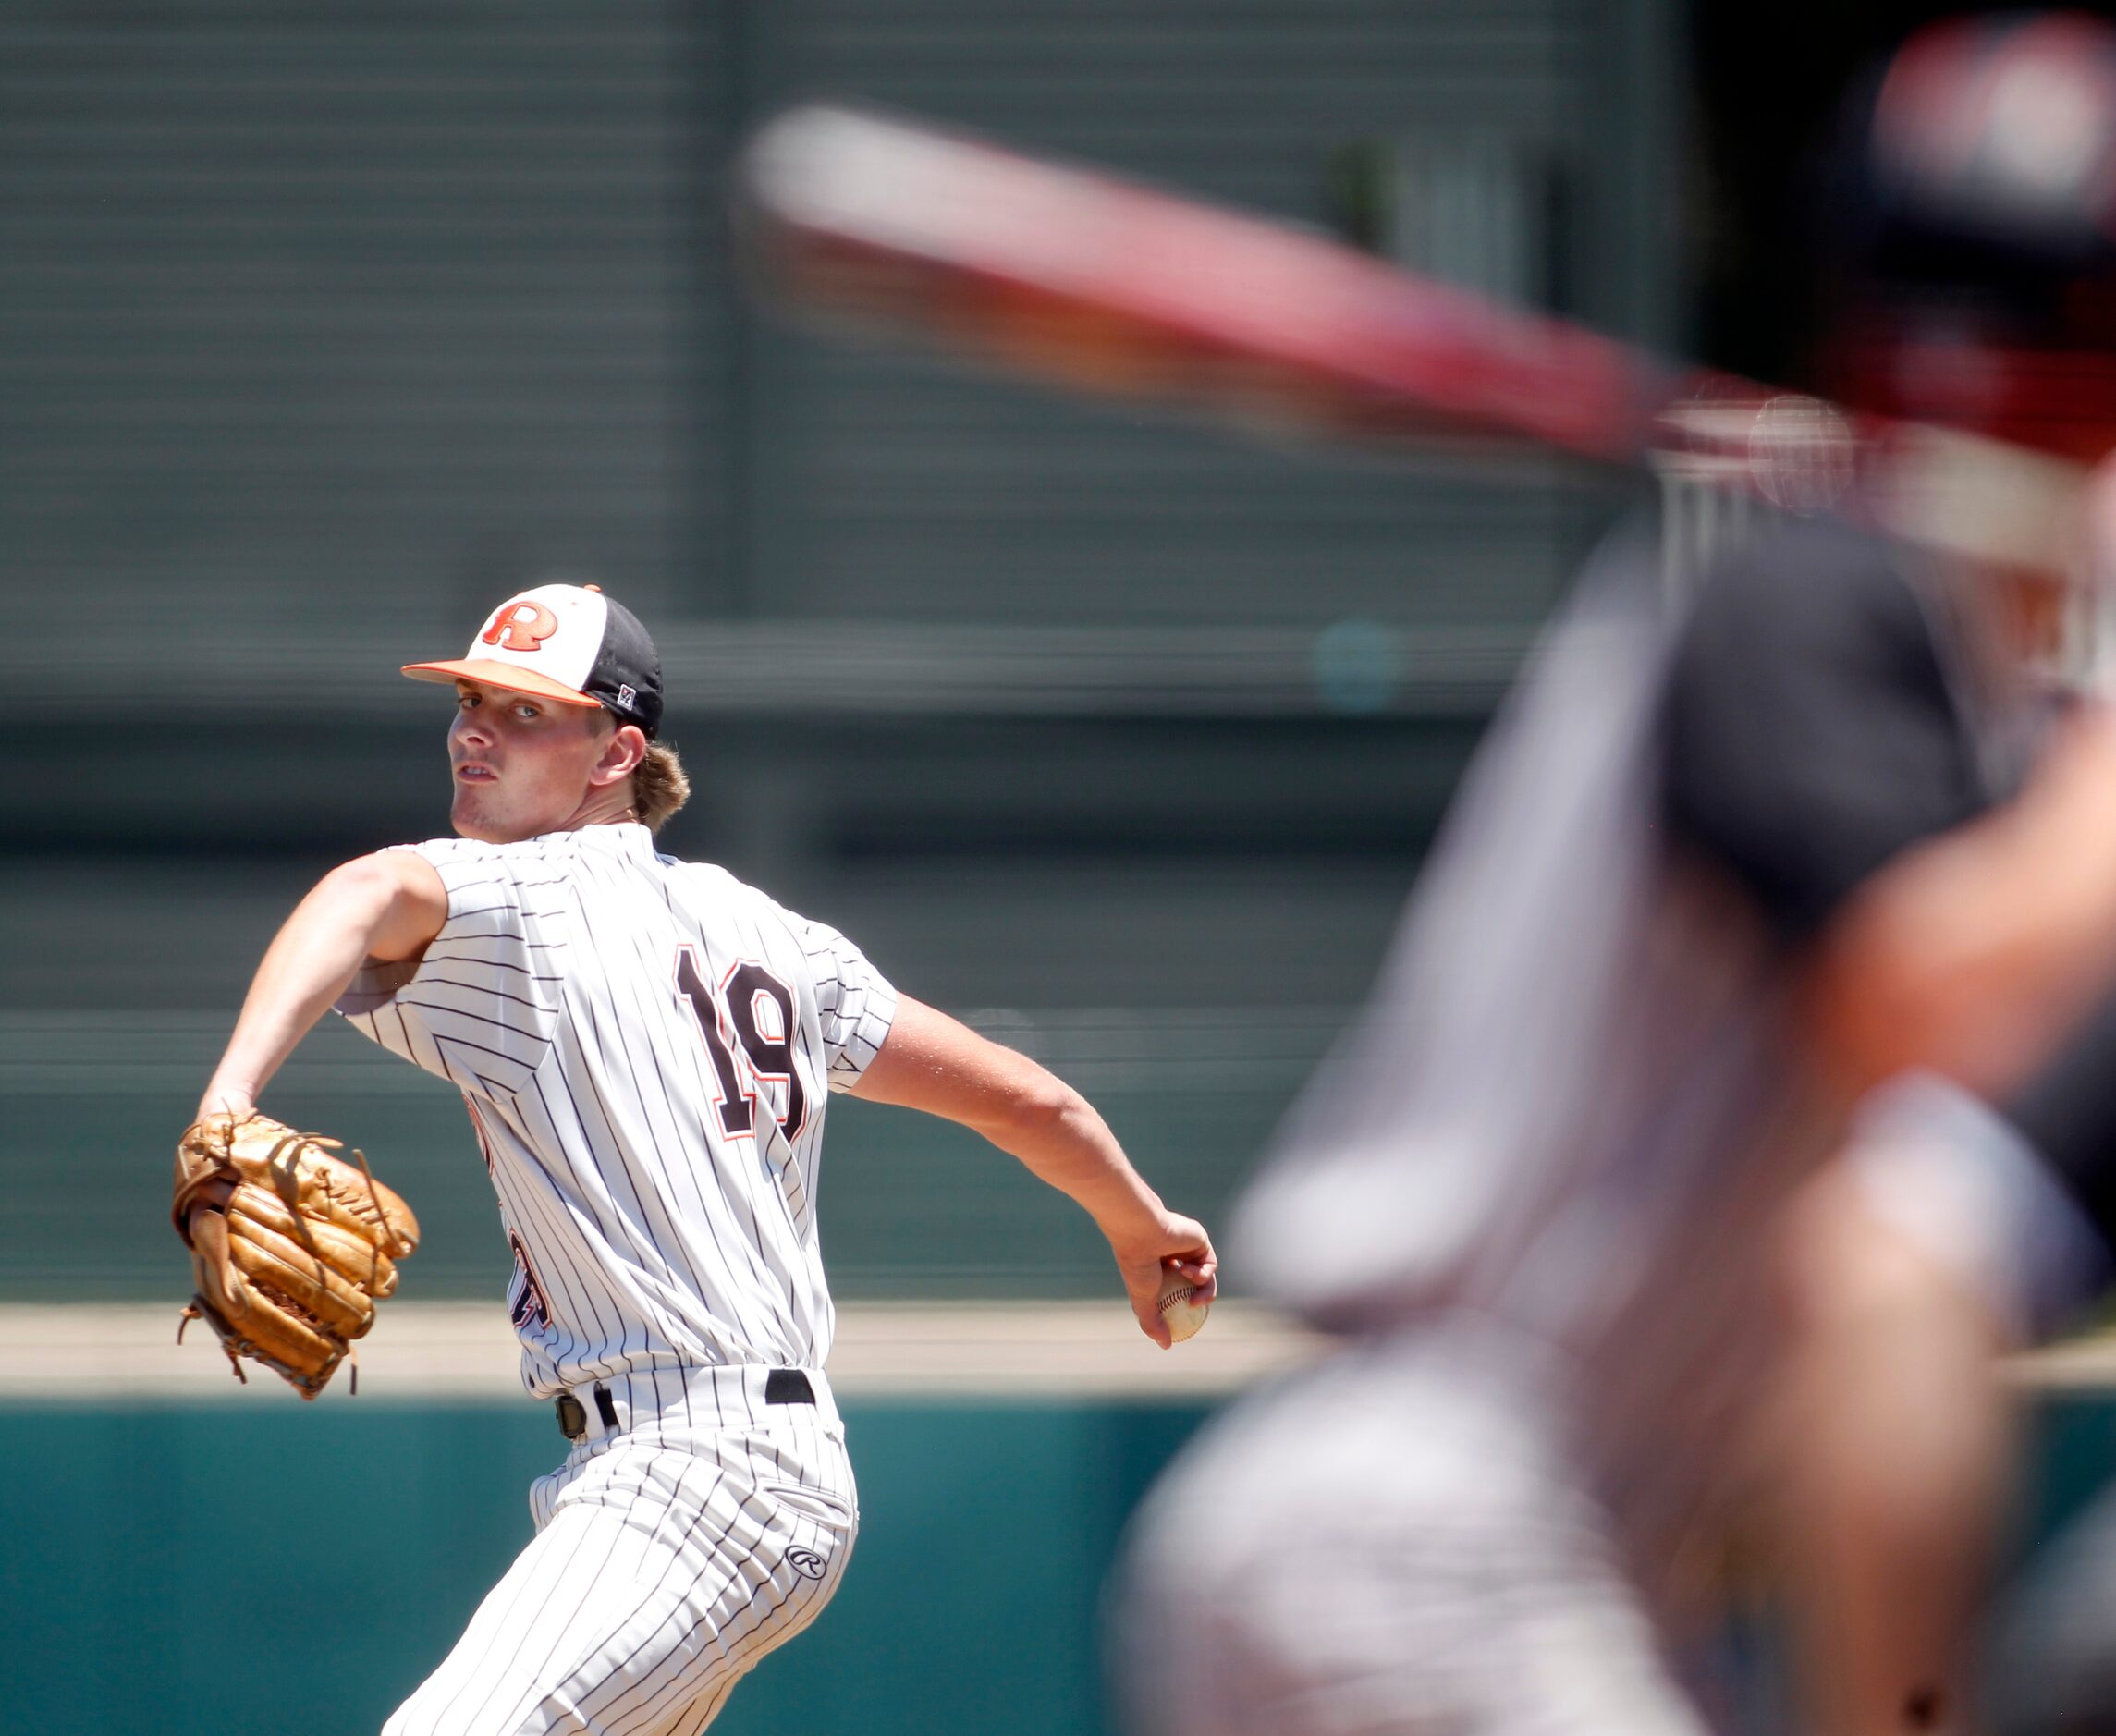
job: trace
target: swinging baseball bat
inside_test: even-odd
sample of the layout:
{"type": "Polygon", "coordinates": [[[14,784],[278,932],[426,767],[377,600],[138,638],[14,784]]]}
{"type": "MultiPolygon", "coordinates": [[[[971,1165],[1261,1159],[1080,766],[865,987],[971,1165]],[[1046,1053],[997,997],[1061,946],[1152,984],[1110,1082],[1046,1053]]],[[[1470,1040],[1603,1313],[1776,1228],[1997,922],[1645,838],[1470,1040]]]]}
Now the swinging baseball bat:
{"type": "Polygon", "coordinates": [[[740,167],[739,209],[751,259],[777,302],[867,328],[910,336],[1079,391],[1191,406],[1240,422],[1327,435],[1480,452],[1539,447],[1604,465],[1641,465],[1800,510],[1834,508],[1910,542],[1984,563],[2068,574],[2075,566],[2083,471],[2076,464],[1970,434],[1869,416],[1714,372],[1673,366],[1577,324],[1507,308],[1297,228],[866,111],[815,105],[783,113],[752,139],[740,167]]]}

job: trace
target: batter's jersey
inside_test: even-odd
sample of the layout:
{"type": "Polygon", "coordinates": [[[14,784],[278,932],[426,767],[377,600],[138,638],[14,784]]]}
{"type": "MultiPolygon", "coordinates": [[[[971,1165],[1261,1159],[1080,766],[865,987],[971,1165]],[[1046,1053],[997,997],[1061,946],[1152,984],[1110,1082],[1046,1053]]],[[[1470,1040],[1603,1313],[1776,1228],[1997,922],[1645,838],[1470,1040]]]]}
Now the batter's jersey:
{"type": "MultiPolygon", "coordinates": [[[[1698,620],[1715,626],[1736,600],[1781,628],[1776,647],[1735,644],[1712,673],[1737,714],[1770,655],[1793,696],[1725,735],[1778,776],[1806,780],[1798,799],[1739,817],[1810,858],[1844,854],[1829,896],[1879,864],[1883,842],[1824,837],[1890,808],[1888,781],[1913,782],[1919,759],[1876,718],[1882,779],[1870,789],[1851,742],[1833,752],[1798,734],[1833,680],[1886,699],[1913,666],[1926,670],[1938,755],[1957,776],[1937,780],[1930,809],[1895,824],[1894,846],[1951,824],[1989,799],[1978,756],[2004,732],[1936,662],[1936,623],[1881,547],[1824,522],[1790,529],[1710,593],[1709,610],[1664,594],[1647,546],[1621,540],[1605,552],[1480,750],[1364,1017],[1312,1082],[1237,1216],[1232,1257],[1270,1292],[1328,1325],[1375,1330],[1452,1309],[1494,1317],[1575,1353],[1619,1342],[1636,1354],[1668,1334],[1698,1338],[1719,1296],[1754,1298],[1739,1263],[1755,1251],[1762,1211],[1839,1132],[1838,1109],[1810,1072],[1792,1008],[1792,957],[1817,917],[1803,908],[1780,930],[1739,846],[1737,825],[1690,841],[1670,836],[1671,704],[1698,620]]],[[[1762,806],[1731,753],[1718,767],[1751,808],[1762,806]]]]}
{"type": "Polygon", "coordinates": [[[508,1297],[529,1389],[539,1396],[619,1373],[743,1362],[820,1368],[830,1350],[835,1316],[822,1267],[815,1208],[827,1092],[854,1084],[885,1040],[896,1011],[896,994],[861,952],[835,930],[793,914],[719,868],[659,855],[643,825],[596,825],[501,846],[451,839],[411,846],[436,867],[447,891],[447,921],[418,962],[363,970],[338,1007],[368,1036],[463,1092],[517,1262],[508,1297]]]}

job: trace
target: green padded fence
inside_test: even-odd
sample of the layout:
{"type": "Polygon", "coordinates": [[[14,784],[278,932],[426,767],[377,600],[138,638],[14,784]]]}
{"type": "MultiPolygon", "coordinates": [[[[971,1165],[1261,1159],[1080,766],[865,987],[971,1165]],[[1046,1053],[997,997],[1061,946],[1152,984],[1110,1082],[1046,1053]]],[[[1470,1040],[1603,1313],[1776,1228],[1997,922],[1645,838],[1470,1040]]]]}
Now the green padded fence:
{"type": "MultiPolygon", "coordinates": [[[[559,1461],[562,1445],[545,1408],[528,1404],[434,1409],[349,1404],[327,1413],[287,1405],[264,1413],[222,1408],[0,1410],[13,1461],[0,1490],[0,1695],[11,1727],[94,1736],[369,1736],[453,1643],[476,1602],[530,1535],[526,1485],[559,1461]]],[[[845,1406],[862,1499],[862,1530],[844,1587],[813,1629],[760,1666],[716,1728],[733,1736],[776,1732],[1009,1731],[1010,1736],[1078,1736],[1106,1728],[1096,1641],[1098,1591],[1129,1508],[1203,1413],[1197,1407],[1044,1404],[957,1406],[873,1402],[845,1406]]]]}
{"type": "MultiPolygon", "coordinates": [[[[525,1488],[561,1456],[545,1410],[529,1403],[431,1408],[361,1404],[333,1407],[0,1408],[12,1460],[0,1489],[0,1695],[13,1727],[92,1736],[349,1736],[372,1731],[450,1645],[478,1599],[530,1534],[525,1488]]],[[[1203,1406],[1060,1402],[953,1403],[864,1400],[845,1406],[862,1493],[863,1531],[842,1591],[811,1631],[766,1660],[735,1694],[716,1735],[1007,1731],[1009,1736],[1093,1736],[1110,1728],[1099,1658],[1099,1598],[1127,1515],[1143,1490],[1205,1414],[1203,1406]]],[[[2052,1398],[2038,1412],[2021,1546],[2029,1553],[2078,1513],[2116,1464],[2116,1398],[2105,1393],[2052,1398]]]]}

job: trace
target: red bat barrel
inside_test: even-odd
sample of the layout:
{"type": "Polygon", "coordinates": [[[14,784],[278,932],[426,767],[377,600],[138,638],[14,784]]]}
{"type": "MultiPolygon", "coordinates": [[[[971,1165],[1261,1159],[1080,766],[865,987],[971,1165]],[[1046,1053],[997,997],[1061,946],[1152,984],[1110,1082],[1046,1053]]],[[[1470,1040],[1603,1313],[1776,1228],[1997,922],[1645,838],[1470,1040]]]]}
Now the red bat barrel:
{"type": "Polygon", "coordinates": [[[809,106],[777,118],[752,141],[742,172],[751,242],[764,268],[805,302],[843,314],[924,331],[953,348],[972,348],[1010,367],[1094,391],[1202,401],[1237,413],[1363,434],[1534,443],[1607,461],[1635,461],[1656,408],[1674,384],[1617,344],[1572,326],[1511,312],[1298,230],[862,113],[809,106]]]}
{"type": "Polygon", "coordinates": [[[753,139],[741,167],[739,213],[753,263],[789,300],[832,315],[899,330],[1087,392],[1194,402],[1241,421],[1457,447],[1534,446],[1617,464],[1648,463],[1704,486],[1739,491],[1795,512],[1839,508],[1897,536],[1985,564],[2062,572],[2074,563],[2083,471],[2077,465],[1968,434],[1869,417],[1730,376],[1671,368],[1581,326],[1504,308],[1292,227],[864,112],[810,105],[777,117],[753,139]]]}

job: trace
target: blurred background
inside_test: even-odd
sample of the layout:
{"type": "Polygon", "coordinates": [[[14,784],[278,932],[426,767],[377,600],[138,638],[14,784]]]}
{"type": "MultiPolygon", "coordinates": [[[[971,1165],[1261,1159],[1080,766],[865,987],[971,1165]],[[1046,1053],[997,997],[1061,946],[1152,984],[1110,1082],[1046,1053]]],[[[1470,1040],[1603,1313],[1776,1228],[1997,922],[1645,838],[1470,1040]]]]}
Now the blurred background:
{"type": "MultiPolygon", "coordinates": [[[[730,159],[752,127],[797,97],[867,100],[1301,222],[1512,301],[1547,307],[1657,348],[1797,383],[1809,334],[1797,170],[1846,79],[1938,6],[1660,0],[730,0],[309,5],[0,0],[0,1309],[24,1336],[52,1304],[177,1305],[188,1288],[162,1169],[272,930],[315,876],[343,856],[445,830],[444,701],[397,666],[459,651],[496,599],[546,578],[599,581],[655,632],[696,799],[664,838],[848,931],[899,984],[1047,1061],[1095,1099],[1171,1204],[1216,1222],[1291,1093],[1362,995],[1450,788],[1518,657],[1582,553],[1644,484],[1544,464],[1411,464],[1082,402],[787,324],[745,290],[728,221],[730,159]]],[[[270,1730],[278,1689],[230,1681],[221,1632],[230,1576],[328,1582],[333,1631],[267,1611],[289,1679],[310,1682],[317,1730],[371,1729],[426,1670],[529,1529],[520,1489],[560,1455],[544,1407],[474,1392],[300,1408],[50,1380],[0,1357],[18,1461],[0,1500],[0,1689],[25,1723],[82,1730],[270,1730]],[[279,1559],[273,1514],[228,1510],[225,1471],[238,1460],[281,1467],[288,1499],[342,1516],[343,1562],[279,1559]]],[[[725,1728],[1098,1730],[1095,1588],[1126,1507],[1211,1400],[1082,1380],[1046,1392],[872,1387],[848,1402],[868,1515],[860,1564],[825,1620],[735,1696],[725,1728]]],[[[1107,1298],[1107,1255],[1090,1226],[967,1136],[838,1099],[822,1204],[826,1256],[846,1308],[1107,1298]]],[[[458,1100],[338,1028],[300,1053],[266,1107],[359,1142],[417,1204],[428,1232],[397,1308],[497,1298],[509,1263],[458,1100]]]]}

